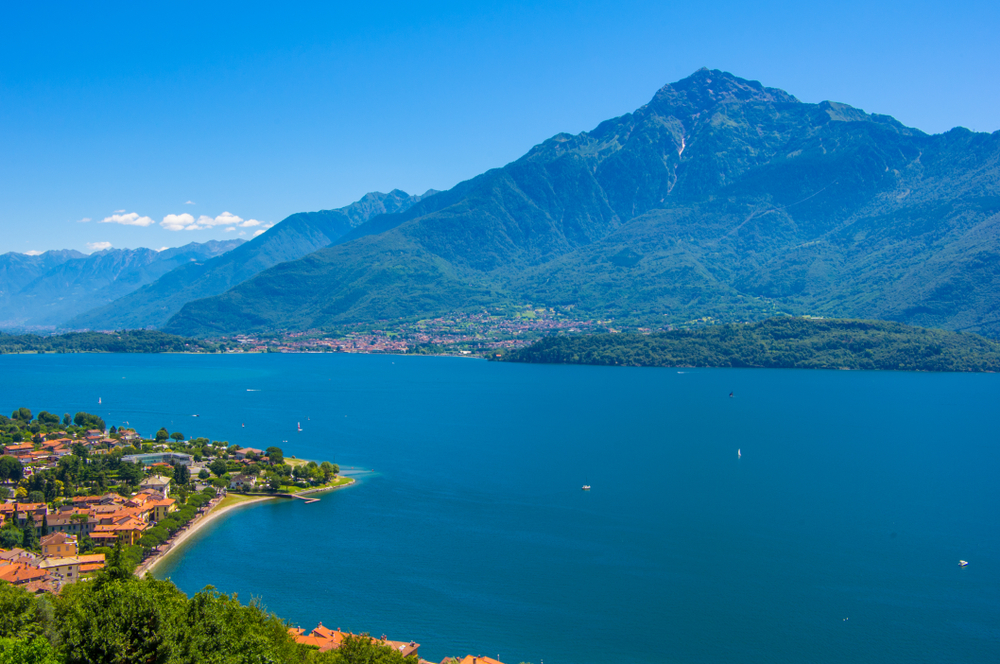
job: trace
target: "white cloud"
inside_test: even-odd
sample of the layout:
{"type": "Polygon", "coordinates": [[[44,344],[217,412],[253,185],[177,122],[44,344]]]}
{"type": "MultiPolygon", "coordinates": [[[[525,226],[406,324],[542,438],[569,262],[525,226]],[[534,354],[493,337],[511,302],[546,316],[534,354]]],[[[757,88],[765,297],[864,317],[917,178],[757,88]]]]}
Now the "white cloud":
{"type": "Polygon", "coordinates": [[[83,223],[90,222],[92,219],[88,217],[86,217],[78,220],[78,223],[83,223]]]}
{"type": "Polygon", "coordinates": [[[133,212],[128,214],[115,214],[101,220],[99,223],[115,223],[123,225],[146,227],[155,223],[154,220],[146,216],[141,216],[137,213],[133,212]]]}
{"type": "Polygon", "coordinates": [[[36,250],[32,250],[25,252],[26,255],[31,256],[37,256],[42,254],[43,252],[36,250]]]}
{"type": "Polygon", "coordinates": [[[173,214],[166,215],[160,224],[164,228],[167,230],[176,231],[183,230],[195,223],[192,215],[185,213],[177,215],[173,214]]]}
{"type": "Polygon", "coordinates": [[[226,226],[226,232],[240,228],[260,227],[267,229],[274,225],[272,222],[263,222],[253,219],[245,220],[236,215],[226,211],[215,217],[201,215],[196,219],[188,213],[166,215],[160,225],[164,228],[171,231],[190,230],[204,230],[219,226],[226,226]]]}
{"type": "Polygon", "coordinates": [[[259,237],[257,236],[261,235],[266,232],[267,229],[259,229],[253,233],[251,237],[254,238],[259,237]]]}
{"type": "Polygon", "coordinates": [[[236,227],[229,227],[225,229],[225,232],[231,232],[236,231],[236,227]]]}
{"type": "Polygon", "coordinates": [[[93,252],[101,251],[112,248],[112,243],[105,241],[99,242],[91,242],[86,244],[86,247],[93,252]]]}
{"type": "Polygon", "coordinates": [[[124,209],[120,209],[122,210],[115,210],[116,215],[117,214],[119,213],[123,213],[127,210],[124,209]]]}
{"type": "Polygon", "coordinates": [[[164,246],[156,250],[157,252],[161,252],[169,248],[170,247],[164,246]]]}
{"type": "Polygon", "coordinates": [[[189,200],[185,202],[185,205],[196,205],[196,203],[190,200],[189,200]]]}

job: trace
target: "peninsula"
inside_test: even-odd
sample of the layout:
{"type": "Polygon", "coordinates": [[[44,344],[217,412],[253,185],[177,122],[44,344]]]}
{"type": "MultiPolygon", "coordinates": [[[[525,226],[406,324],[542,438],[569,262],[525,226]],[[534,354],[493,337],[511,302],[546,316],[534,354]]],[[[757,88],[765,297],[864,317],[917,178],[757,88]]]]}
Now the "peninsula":
{"type": "Polygon", "coordinates": [[[784,317],[751,324],[729,324],[648,334],[606,334],[549,336],[525,348],[497,354],[491,359],[510,362],[650,367],[704,367],[842,369],[956,372],[992,372],[1000,370],[1000,343],[977,335],[914,327],[895,322],[784,317]]]}

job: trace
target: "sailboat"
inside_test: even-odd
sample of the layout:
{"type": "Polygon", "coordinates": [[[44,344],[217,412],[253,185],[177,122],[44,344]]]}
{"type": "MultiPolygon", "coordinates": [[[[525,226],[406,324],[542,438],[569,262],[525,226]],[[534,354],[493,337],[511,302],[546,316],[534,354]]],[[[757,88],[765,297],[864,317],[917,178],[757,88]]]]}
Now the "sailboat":
{"type": "Polygon", "coordinates": [[[297,422],[297,427],[299,432],[303,431],[302,430],[300,421],[298,424],[297,422]]]}
{"type": "Polygon", "coordinates": [[[738,458],[741,458],[741,451],[738,447],[738,458]]]}
{"type": "Polygon", "coordinates": [[[99,406],[102,402],[102,400],[99,396],[99,406]]]}

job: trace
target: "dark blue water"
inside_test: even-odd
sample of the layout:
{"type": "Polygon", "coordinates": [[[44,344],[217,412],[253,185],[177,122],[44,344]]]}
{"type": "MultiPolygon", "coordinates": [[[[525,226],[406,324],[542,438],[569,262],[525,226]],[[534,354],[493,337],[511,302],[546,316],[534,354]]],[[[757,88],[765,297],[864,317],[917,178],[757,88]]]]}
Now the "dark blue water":
{"type": "Polygon", "coordinates": [[[353,487],[326,495],[319,503],[279,502],[239,509],[196,536],[182,555],[160,569],[189,594],[209,584],[247,600],[254,596],[294,624],[331,626],[418,641],[427,660],[468,653],[497,656],[506,662],[988,662],[1000,658],[1000,375],[724,370],[674,370],[498,365],[473,360],[340,355],[176,356],[1,356],[0,407],[98,412],[111,424],[128,420],[149,434],[160,427],[258,448],[279,444],[290,454],[376,470],[353,487]]]}

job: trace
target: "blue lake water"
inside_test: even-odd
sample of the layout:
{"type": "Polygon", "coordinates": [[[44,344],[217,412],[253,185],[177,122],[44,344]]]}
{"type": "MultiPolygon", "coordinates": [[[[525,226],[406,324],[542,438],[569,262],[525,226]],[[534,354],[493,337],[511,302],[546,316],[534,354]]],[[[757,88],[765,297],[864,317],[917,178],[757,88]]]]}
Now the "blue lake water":
{"type": "Polygon", "coordinates": [[[1000,660],[1000,376],[759,370],[678,370],[508,365],[461,359],[342,355],[172,356],[136,355],[1,356],[0,408],[98,413],[111,425],[128,420],[148,435],[160,427],[261,449],[278,443],[287,454],[368,469],[357,484],[312,504],[284,500],[237,510],[204,530],[160,572],[190,594],[209,584],[247,600],[254,596],[290,622],[310,629],[317,623],[422,643],[420,655],[435,662],[447,655],[482,654],[510,663],[725,662],[983,662],[1000,660]]]}

